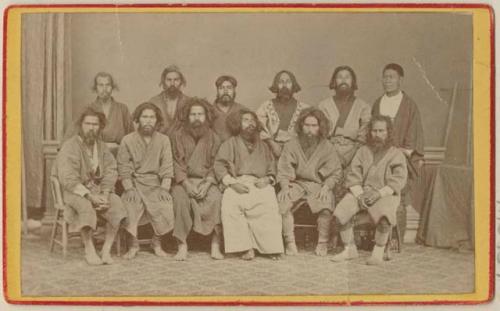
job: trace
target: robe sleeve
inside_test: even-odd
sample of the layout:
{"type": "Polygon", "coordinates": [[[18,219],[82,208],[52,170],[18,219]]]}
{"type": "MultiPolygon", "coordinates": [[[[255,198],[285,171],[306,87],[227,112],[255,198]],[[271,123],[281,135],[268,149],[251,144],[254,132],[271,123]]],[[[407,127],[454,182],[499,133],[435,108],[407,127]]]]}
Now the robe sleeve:
{"type": "Polygon", "coordinates": [[[318,172],[321,177],[324,181],[324,184],[327,185],[329,189],[333,189],[340,180],[342,175],[342,168],[340,163],[340,159],[337,152],[334,147],[330,145],[328,149],[329,150],[327,160],[322,167],[319,168],[318,172]]]}
{"type": "Polygon", "coordinates": [[[264,142],[263,141],[263,145],[265,150],[265,157],[267,165],[266,176],[269,176],[276,181],[277,167],[277,163],[275,159],[275,157],[270,147],[264,142]]]}
{"type": "Polygon", "coordinates": [[[131,115],[126,105],[123,105],[122,115],[125,134],[125,135],[130,133],[134,131],[134,126],[131,115]]]}
{"type": "Polygon", "coordinates": [[[229,139],[222,143],[216,155],[214,163],[214,172],[216,177],[218,181],[222,182],[222,180],[227,174],[234,177],[234,145],[232,139],[229,139]]]}
{"type": "Polygon", "coordinates": [[[351,188],[357,186],[362,187],[363,183],[364,175],[362,161],[363,163],[363,152],[364,147],[361,147],[356,153],[352,160],[346,176],[345,184],[346,188],[351,188]]]}
{"type": "Polygon", "coordinates": [[[221,140],[219,136],[218,135],[214,133],[213,136],[213,145],[210,151],[211,153],[209,167],[210,165],[210,168],[207,173],[206,179],[212,181],[214,182],[212,183],[216,183],[216,178],[214,168],[214,164],[216,156],[221,144],[221,140]]]}
{"type": "Polygon", "coordinates": [[[296,180],[295,168],[297,167],[297,159],[291,150],[292,146],[288,142],[284,147],[280,157],[278,161],[277,176],[277,182],[283,187],[287,187],[290,181],[296,180]]]}
{"type": "Polygon", "coordinates": [[[170,189],[171,180],[174,176],[174,167],[172,153],[172,148],[170,140],[168,137],[163,137],[162,142],[163,145],[162,150],[162,155],[161,155],[159,172],[158,174],[161,180],[161,185],[163,188],[170,189]]]}
{"type": "Polygon", "coordinates": [[[122,141],[118,149],[117,155],[118,173],[123,186],[125,190],[127,190],[133,187],[133,179],[132,175],[135,170],[134,167],[132,155],[130,151],[127,142],[127,138],[121,140],[122,141]]]}
{"type": "Polygon", "coordinates": [[[267,103],[263,103],[256,111],[256,114],[260,123],[262,124],[263,128],[263,129],[260,134],[261,139],[265,140],[268,139],[272,138],[272,136],[268,128],[268,118],[266,108],[267,103]]]}
{"type": "Polygon", "coordinates": [[[80,175],[80,168],[82,160],[77,148],[71,141],[69,141],[63,145],[57,156],[56,161],[56,165],[57,177],[63,189],[69,192],[76,193],[74,192],[84,188],[88,190],[83,184],[82,178],[80,175]]]}
{"type": "Polygon", "coordinates": [[[411,99],[406,99],[410,101],[410,112],[408,128],[407,132],[403,141],[403,148],[412,150],[420,156],[423,156],[424,152],[424,139],[423,128],[419,110],[417,106],[411,99]]]}
{"type": "Polygon", "coordinates": [[[402,152],[398,151],[396,156],[394,156],[388,164],[386,169],[385,176],[385,181],[386,187],[390,187],[394,192],[396,194],[400,194],[402,189],[406,186],[408,172],[406,164],[406,159],[402,152]]]}
{"type": "Polygon", "coordinates": [[[114,157],[110,151],[103,142],[101,146],[103,154],[103,178],[100,185],[102,192],[113,192],[118,176],[117,165],[116,161],[114,157]]]}
{"type": "Polygon", "coordinates": [[[372,113],[369,105],[363,102],[363,106],[361,109],[360,117],[359,122],[359,127],[357,137],[357,141],[364,143],[366,142],[366,137],[368,124],[371,118],[372,113]]]}
{"type": "Polygon", "coordinates": [[[172,145],[173,149],[174,167],[175,182],[179,184],[188,178],[187,174],[187,161],[185,151],[183,147],[183,141],[180,133],[177,131],[173,136],[172,145]]]}

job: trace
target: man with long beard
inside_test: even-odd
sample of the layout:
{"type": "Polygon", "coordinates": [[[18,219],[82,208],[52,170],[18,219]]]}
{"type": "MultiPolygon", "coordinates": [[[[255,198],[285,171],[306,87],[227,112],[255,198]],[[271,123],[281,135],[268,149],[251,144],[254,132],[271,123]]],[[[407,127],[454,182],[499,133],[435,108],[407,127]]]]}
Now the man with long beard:
{"type": "Polygon", "coordinates": [[[318,242],[315,252],[317,256],[325,256],[330,235],[330,226],[334,204],[333,189],[340,179],[342,172],[340,161],[333,146],[327,139],[329,128],[328,121],[323,113],[315,108],[308,108],[302,112],[298,119],[296,126],[298,137],[294,138],[285,144],[278,165],[278,172],[277,179],[281,187],[278,197],[280,209],[283,219],[283,234],[286,246],[285,251],[287,255],[293,255],[297,253],[294,232],[294,218],[293,213],[305,200],[312,213],[317,215],[318,242]]]}
{"type": "Polygon", "coordinates": [[[366,131],[366,127],[371,117],[371,113],[370,106],[363,100],[355,96],[355,92],[358,88],[356,76],[354,70],[348,66],[340,66],[335,69],[331,79],[329,87],[336,92],[335,94],[325,99],[319,103],[318,108],[324,112],[330,123],[330,131],[327,135],[340,156],[343,168],[348,167],[354,155],[359,147],[365,143],[366,131]]]}
{"type": "Polygon", "coordinates": [[[80,231],[85,250],[85,259],[89,265],[113,264],[110,251],[121,222],[126,216],[126,212],[119,197],[113,193],[114,186],[117,179],[117,169],[115,159],[100,137],[105,124],[105,114],[88,107],[81,115],[78,121],[80,127],[77,135],[64,142],[57,156],[52,173],[58,179],[63,190],[64,201],[69,208],[64,211],[64,216],[70,225],[70,231],[80,231]],[[102,258],[97,255],[92,238],[94,232],[97,228],[97,220],[98,216],[106,220],[105,242],[102,248],[102,258]]]}
{"type": "Polygon", "coordinates": [[[126,230],[130,233],[131,239],[129,251],[123,256],[127,259],[134,258],[139,250],[139,245],[137,235],[137,229],[142,220],[148,220],[151,224],[154,232],[151,243],[155,255],[163,258],[167,255],[161,247],[161,237],[171,231],[174,225],[174,216],[172,198],[170,194],[171,180],[174,175],[170,139],[156,130],[161,127],[163,122],[161,111],[153,103],[143,103],[137,107],[134,113],[134,121],[139,125],[136,131],[124,137],[118,151],[117,159],[118,163],[118,170],[124,189],[122,199],[129,216],[126,230]]]}
{"type": "Polygon", "coordinates": [[[276,170],[274,157],[268,145],[260,140],[259,134],[261,127],[255,113],[248,110],[242,110],[230,115],[227,120],[228,126],[233,136],[222,144],[216,156],[214,168],[217,179],[226,187],[222,200],[221,213],[224,232],[225,251],[229,253],[236,252],[243,252],[242,259],[251,260],[255,257],[254,249],[263,254],[268,254],[273,259],[278,259],[283,252],[282,229],[282,223],[274,188],[276,170]]]}
{"type": "Polygon", "coordinates": [[[173,235],[178,240],[178,251],[174,259],[181,261],[186,259],[188,252],[187,237],[192,230],[202,235],[212,235],[211,250],[211,258],[216,259],[224,259],[220,249],[222,232],[220,216],[221,193],[218,188],[213,168],[215,156],[220,146],[220,140],[216,133],[210,128],[213,118],[212,107],[205,99],[191,98],[186,102],[181,115],[182,127],[173,134],[173,146],[175,181],[172,193],[174,201],[175,215],[175,223],[173,235]]]}
{"type": "Polygon", "coordinates": [[[284,70],[277,73],[274,78],[272,85],[269,89],[272,93],[276,94],[275,98],[265,102],[257,109],[256,113],[263,126],[263,129],[260,134],[262,139],[270,146],[274,155],[278,159],[284,144],[296,135],[295,130],[295,124],[302,110],[310,106],[297,100],[294,96],[301,88],[292,72],[284,70]]]}
{"type": "Polygon", "coordinates": [[[227,140],[231,135],[226,125],[227,116],[234,112],[239,111],[246,108],[239,103],[235,102],[237,81],[234,77],[226,75],[218,77],[215,83],[217,91],[217,97],[214,104],[214,108],[215,116],[213,124],[213,129],[217,134],[220,138],[223,141],[227,140]]]}
{"type": "Polygon", "coordinates": [[[392,226],[396,224],[396,212],[399,205],[401,192],[407,182],[407,170],[405,157],[400,149],[392,145],[392,136],[393,130],[392,123],[389,117],[379,115],[372,118],[368,125],[367,145],[360,147],[353,158],[351,164],[350,169],[345,182],[350,191],[338,204],[334,213],[344,247],[343,251],[332,258],[335,262],[353,259],[358,257],[357,249],[354,243],[352,217],[360,211],[366,210],[376,225],[375,244],[371,257],[367,260],[367,264],[372,265],[382,264],[384,250],[392,226]]]}
{"type": "Polygon", "coordinates": [[[161,109],[164,122],[163,126],[158,130],[164,134],[169,135],[179,127],[179,112],[182,108],[189,97],[183,94],[182,88],[186,86],[186,80],[179,68],[175,65],[170,65],[163,70],[161,76],[159,85],[163,88],[163,91],[149,100],[148,102],[155,104],[159,108],[161,109]]]}

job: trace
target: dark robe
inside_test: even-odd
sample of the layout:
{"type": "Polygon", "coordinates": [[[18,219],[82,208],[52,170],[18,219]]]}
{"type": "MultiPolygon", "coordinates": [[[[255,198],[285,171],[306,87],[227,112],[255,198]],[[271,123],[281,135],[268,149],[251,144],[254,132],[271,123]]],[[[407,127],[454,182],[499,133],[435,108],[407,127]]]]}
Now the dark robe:
{"type": "Polygon", "coordinates": [[[164,119],[164,123],[162,128],[158,131],[164,134],[169,135],[179,128],[180,128],[181,124],[180,120],[182,108],[185,106],[185,102],[190,98],[182,93],[181,93],[177,100],[177,102],[174,116],[170,116],[167,112],[167,102],[168,102],[166,93],[164,91],[159,94],[153,97],[148,101],[156,105],[162,111],[162,115],[164,119]]]}
{"type": "Polygon", "coordinates": [[[226,119],[231,113],[239,111],[246,108],[246,107],[236,102],[230,105],[228,112],[226,113],[219,108],[215,102],[213,105],[214,107],[215,117],[212,128],[216,133],[222,141],[227,140],[231,135],[226,125],[226,119]]]}

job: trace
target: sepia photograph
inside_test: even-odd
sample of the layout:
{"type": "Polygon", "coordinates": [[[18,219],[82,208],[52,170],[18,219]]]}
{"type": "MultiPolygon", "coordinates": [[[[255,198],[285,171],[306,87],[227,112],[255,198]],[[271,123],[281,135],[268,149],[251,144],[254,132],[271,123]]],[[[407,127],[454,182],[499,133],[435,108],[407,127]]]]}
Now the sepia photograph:
{"type": "Polygon", "coordinates": [[[3,37],[7,49],[7,96],[4,129],[6,154],[7,186],[20,199],[7,198],[7,213],[16,221],[7,238],[7,271],[14,271],[10,285],[14,300],[60,303],[120,302],[265,304],[275,301],[286,303],[404,302],[455,301],[478,303],[491,299],[494,273],[489,262],[494,259],[494,205],[490,203],[492,118],[490,28],[491,8],[486,6],[440,7],[407,7],[261,6],[175,6],[11,7],[3,37]],[[15,39],[4,38],[13,31],[15,39]]]}

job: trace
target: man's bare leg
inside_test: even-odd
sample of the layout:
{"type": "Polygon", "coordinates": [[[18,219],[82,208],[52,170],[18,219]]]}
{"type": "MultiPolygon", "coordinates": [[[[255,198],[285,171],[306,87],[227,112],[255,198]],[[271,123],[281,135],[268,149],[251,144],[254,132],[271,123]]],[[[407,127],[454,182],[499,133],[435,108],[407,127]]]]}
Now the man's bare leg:
{"type": "Polygon", "coordinates": [[[383,264],[383,259],[384,251],[388,240],[390,229],[391,231],[391,226],[388,220],[384,216],[379,222],[376,229],[375,236],[375,245],[372,252],[371,256],[367,260],[366,265],[378,265],[383,264]]]}
{"type": "Polygon", "coordinates": [[[220,250],[221,240],[221,229],[220,225],[217,225],[214,230],[213,235],[212,233],[211,250],[211,257],[216,260],[220,260],[224,259],[224,255],[222,254],[220,250]]]}
{"type": "Polygon", "coordinates": [[[328,244],[330,236],[330,229],[332,218],[332,213],[328,210],[323,210],[319,213],[317,221],[318,237],[318,242],[315,250],[315,254],[319,256],[326,256],[328,251],[328,244]]]}
{"type": "Polygon", "coordinates": [[[92,240],[92,229],[88,227],[84,227],[86,228],[82,228],[81,233],[82,243],[83,241],[85,252],[85,258],[88,264],[91,265],[100,265],[103,263],[101,259],[97,254],[92,240]]]}
{"type": "Polygon", "coordinates": [[[169,256],[164,252],[161,246],[161,236],[154,234],[153,233],[152,242],[152,247],[154,252],[156,256],[161,257],[165,257],[169,256]]]}
{"type": "Polygon", "coordinates": [[[241,258],[244,260],[253,260],[255,258],[255,254],[253,248],[250,249],[243,254],[241,258]]]}
{"type": "Polygon", "coordinates": [[[110,223],[106,223],[106,227],[105,240],[104,244],[102,248],[102,260],[104,264],[113,264],[114,262],[112,258],[111,257],[111,248],[115,239],[117,233],[119,228],[114,228],[110,223]]]}
{"type": "Polygon", "coordinates": [[[130,235],[130,244],[129,249],[127,252],[123,257],[126,259],[131,259],[135,257],[139,251],[140,249],[138,238],[134,236],[130,235]]]}
{"type": "Polygon", "coordinates": [[[357,248],[354,242],[354,238],[353,225],[351,220],[347,222],[347,223],[343,225],[337,220],[337,228],[339,228],[342,241],[344,244],[344,250],[341,252],[335,255],[331,258],[331,261],[338,262],[354,259],[359,257],[358,253],[357,248]]]}
{"type": "Polygon", "coordinates": [[[288,255],[292,256],[298,254],[298,252],[295,240],[294,231],[294,219],[293,215],[290,210],[288,212],[282,215],[282,224],[283,222],[282,229],[285,242],[285,251],[286,255],[288,255]]]}

